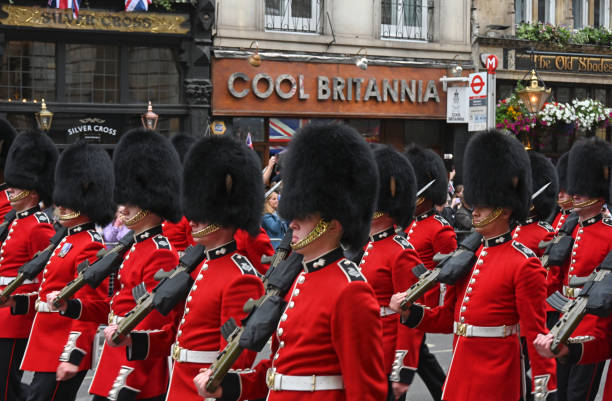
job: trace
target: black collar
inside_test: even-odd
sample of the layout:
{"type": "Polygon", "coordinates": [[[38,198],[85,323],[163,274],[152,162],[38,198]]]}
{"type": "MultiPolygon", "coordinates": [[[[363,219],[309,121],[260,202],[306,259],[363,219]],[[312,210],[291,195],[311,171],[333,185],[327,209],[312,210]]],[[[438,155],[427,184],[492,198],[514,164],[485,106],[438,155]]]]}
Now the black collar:
{"type": "Polygon", "coordinates": [[[151,238],[157,235],[162,233],[162,228],[160,224],[138,234],[135,234],[135,241],[137,242],[141,242],[149,238],[151,238]]]}
{"type": "Polygon", "coordinates": [[[206,259],[211,260],[224,256],[233,252],[237,249],[236,241],[233,240],[216,248],[209,250],[205,250],[206,259]]]}
{"type": "Polygon", "coordinates": [[[580,222],[580,226],[583,227],[585,227],[596,223],[602,220],[603,216],[601,213],[584,221],[580,222]]]}
{"type": "Polygon", "coordinates": [[[4,181],[4,183],[0,183],[0,191],[5,190],[9,187],[8,186],[4,181]]]}
{"type": "Polygon", "coordinates": [[[525,220],[523,224],[520,225],[523,226],[538,222],[539,220],[537,216],[533,216],[535,217],[531,217],[525,220]]]}
{"type": "Polygon", "coordinates": [[[370,240],[371,242],[375,242],[389,237],[393,237],[396,233],[394,227],[392,226],[387,229],[377,233],[370,236],[370,240]]]}
{"type": "Polygon", "coordinates": [[[86,222],[79,225],[68,228],[67,235],[70,235],[78,233],[84,231],[95,229],[95,223],[91,222],[86,222]]]}
{"type": "Polygon", "coordinates": [[[507,233],[491,238],[483,240],[484,247],[491,247],[503,244],[511,240],[512,240],[512,236],[511,232],[507,232],[507,233]]]}
{"type": "Polygon", "coordinates": [[[563,215],[569,215],[572,211],[571,207],[570,209],[561,209],[562,216],[563,215]]]}
{"type": "Polygon", "coordinates": [[[343,249],[339,247],[335,249],[308,262],[302,262],[304,267],[304,271],[308,273],[313,272],[319,270],[328,265],[344,257],[343,249]]]}
{"type": "Polygon", "coordinates": [[[33,207],[24,211],[17,213],[17,219],[25,218],[26,217],[40,211],[40,207],[37,205],[33,207]]]}
{"type": "Polygon", "coordinates": [[[430,210],[422,214],[415,217],[416,222],[417,221],[420,221],[432,216],[436,214],[435,213],[434,209],[430,209],[430,210]]]}

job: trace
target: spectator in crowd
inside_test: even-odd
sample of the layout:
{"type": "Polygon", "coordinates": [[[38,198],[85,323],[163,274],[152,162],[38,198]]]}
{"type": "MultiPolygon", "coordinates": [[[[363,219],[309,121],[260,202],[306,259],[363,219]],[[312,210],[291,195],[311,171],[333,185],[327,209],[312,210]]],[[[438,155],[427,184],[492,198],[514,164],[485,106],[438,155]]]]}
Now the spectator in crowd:
{"type": "Polygon", "coordinates": [[[263,178],[265,188],[271,187],[278,181],[280,180],[280,171],[279,154],[270,157],[267,165],[263,172],[263,178]]]}
{"type": "Polygon", "coordinates": [[[277,211],[279,200],[279,194],[274,191],[266,198],[264,206],[264,214],[262,222],[262,226],[268,235],[273,248],[276,249],[287,231],[287,223],[278,216],[277,211]]]}
{"type": "Polygon", "coordinates": [[[116,211],[114,220],[103,228],[103,237],[107,248],[114,246],[129,230],[125,225],[120,217],[123,206],[120,206],[116,211]]]}
{"type": "Polygon", "coordinates": [[[455,212],[461,205],[461,199],[463,192],[463,185],[459,184],[456,188],[454,195],[451,202],[451,207],[455,212]]]}

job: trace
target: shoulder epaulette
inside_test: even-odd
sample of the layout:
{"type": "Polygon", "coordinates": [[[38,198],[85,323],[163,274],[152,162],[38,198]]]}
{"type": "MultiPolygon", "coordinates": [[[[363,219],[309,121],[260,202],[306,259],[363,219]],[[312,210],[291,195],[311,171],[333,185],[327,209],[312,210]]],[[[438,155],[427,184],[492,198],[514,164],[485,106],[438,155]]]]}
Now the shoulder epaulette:
{"type": "Polygon", "coordinates": [[[521,243],[516,241],[512,241],[512,245],[513,247],[527,258],[534,257],[536,257],[536,254],[530,249],[521,243]]]}
{"type": "Polygon", "coordinates": [[[446,225],[450,226],[450,223],[443,217],[439,215],[434,215],[434,219],[441,223],[442,225],[446,225]]]}
{"type": "Polygon", "coordinates": [[[367,281],[360,271],[356,264],[346,259],[344,259],[337,263],[338,265],[346,276],[349,282],[358,281],[363,281],[363,282],[367,281]]]}
{"type": "Polygon", "coordinates": [[[602,223],[608,226],[611,226],[612,228],[612,218],[604,218],[603,220],[602,218],[602,223]]]}
{"type": "Polygon", "coordinates": [[[259,275],[247,257],[244,256],[239,254],[235,254],[231,256],[232,261],[236,264],[236,265],[242,272],[244,274],[249,274],[257,276],[259,275]]]}
{"type": "Polygon", "coordinates": [[[152,238],[155,244],[157,249],[171,249],[171,246],[169,241],[165,236],[161,235],[157,235],[152,238]]]}
{"type": "Polygon", "coordinates": [[[92,241],[94,242],[98,242],[103,243],[103,239],[101,235],[95,230],[87,230],[87,231],[90,236],[92,241]]]}
{"type": "Polygon", "coordinates": [[[50,224],[51,222],[49,218],[44,212],[40,211],[34,214],[34,216],[40,224],[41,223],[46,223],[50,224]]]}
{"type": "Polygon", "coordinates": [[[404,249],[414,249],[414,247],[403,237],[399,235],[395,235],[393,238],[393,240],[397,243],[404,249]]]}
{"type": "Polygon", "coordinates": [[[545,221],[539,221],[537,225],[545,229],[546,231],[551,232],[555,232],[554,227],[553,229],[552,225],[545,221]]]}

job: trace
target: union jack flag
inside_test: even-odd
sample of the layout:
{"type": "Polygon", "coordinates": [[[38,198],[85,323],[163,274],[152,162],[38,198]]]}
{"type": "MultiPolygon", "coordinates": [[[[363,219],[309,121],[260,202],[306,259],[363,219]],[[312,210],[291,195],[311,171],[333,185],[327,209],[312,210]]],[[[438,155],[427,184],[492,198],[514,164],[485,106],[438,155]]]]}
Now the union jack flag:
{"type": "Polygon", "coordinates": [[[125,11],[148,11],[148,4],[152,4],[152,0],[125,0],[125,11]]]}
{"type": "Polygon", "coordinates": [[[306,119],[283,118],[269,118],[269,139],[272,141],[289,142],[298,129],[307,124],[310,120],[306,119]]]}
{"type": "Polygon", "coordinates": [[[48,6],[52,8],[65,9],[72,9],[73,14],[73,18],[78,18],[79,9],[81,0],[49,0],[48,6]]]}
{"type": "Polygon", "coordinates": [[[253,145],[252,138],[250,132],[248,132],[247,135],[246,140],[246,144],[249,148],[253,149],[253,145]]]}

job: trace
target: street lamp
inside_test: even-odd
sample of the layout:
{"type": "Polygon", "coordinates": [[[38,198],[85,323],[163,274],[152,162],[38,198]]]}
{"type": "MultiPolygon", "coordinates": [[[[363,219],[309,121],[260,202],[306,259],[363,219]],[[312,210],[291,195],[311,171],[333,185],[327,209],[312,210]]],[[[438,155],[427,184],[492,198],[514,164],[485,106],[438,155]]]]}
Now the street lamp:
{"type": "Polygon", "coordinates": [[[539,112],[550,95],[551,91],[551,88],[546,89],[545,85],[540,86],[538,77],[534,68],[531,73],[530,85],[519,91],[517,91],[517,94],[531,114],[535,114],[539,112]]]}
{"type": "Polygon", "coordinates": [[[159,116],[155,113],[153,112],[152,105],[151,101],[148,101],[148,108],[146,113],[142,114],[141,118],[142,122],[144,128],[153,132],[156,128],[159,116]]]}
{"type": "Polygon", "coordinates": [[[47,132],[50,130],[54,113],[47,109],[46,104],[44,99],[42,99],[41,108],[40,112],[36,112],[35,117],[39,127],[45,132],[47,132]]]}
{"type": "Polygon", "coordinates": [[[355,65],[359,68],[363,70],[365,70],[368,68],[367,49],[363,48],[360,48],[356,54],[356,56],[359,56],[362,50],[364,51],[364,55],[356,60],[355,65]]]}
{"type": "Polygon", "coordinates": [[[251,66],[258,67],[261,65],[261,57],[259,53],[258,41],[252,41],[249,48],[252,48],[255,43],[256,48],[255,53],[250,55],[248,58],[248,61],[251,66]]]}

